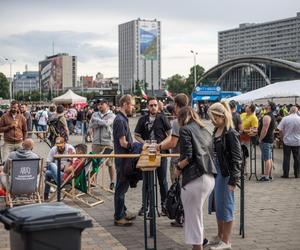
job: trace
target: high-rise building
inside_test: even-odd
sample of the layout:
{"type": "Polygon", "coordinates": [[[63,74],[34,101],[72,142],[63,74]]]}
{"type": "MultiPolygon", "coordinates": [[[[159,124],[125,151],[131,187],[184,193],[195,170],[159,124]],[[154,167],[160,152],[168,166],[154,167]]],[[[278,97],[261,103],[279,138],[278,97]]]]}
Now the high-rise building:
{"type": "Polygon", "coordinates": [[[16,94],[19,92],[30,92],[34,91],[39,90],[39,72],[37,71],[26,71],[22,73],[18,72],[14,75],[12,86],[13,86],[13,93],[16,94]]]}
{"type": "Polygon", "coordinates": [[[55,55],[46,57],[45,60],[39,62],[39,77],[41,89],[45,91],[57,92],[69,88],[76,87],[77,69],[77,56],[70,56],[65,53],[55,55]]]}
{"type": "Polygon", "coordinates": [[[161,22],[156,20],[146,20],[138,19],[119,25],[119,82],[121,87],[125,93],[134,92],[137,82],[139,82],[141,87],[145,89],[149,94],[161,88],[161,22]]]}
{"type": "Polygon", "coordinates": [[[298,12],[296,16],[289,18],[273,21],[258,24],[254,23],[248,23],[240,24],[238,28],[218,32],[218,59],[219,63],[241,56],[260,56],[283,59],[296,62],[300,62],[300,12],[298,12]]]}

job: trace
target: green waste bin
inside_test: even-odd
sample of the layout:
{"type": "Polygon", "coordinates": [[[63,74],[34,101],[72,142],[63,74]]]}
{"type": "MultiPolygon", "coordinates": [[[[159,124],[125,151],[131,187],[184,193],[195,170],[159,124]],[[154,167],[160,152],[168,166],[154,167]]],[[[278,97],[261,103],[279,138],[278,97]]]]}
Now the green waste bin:
{"type": "Polygon", "coordinates": [[[10,240],[11,250],[62,250],[81,250],[81,232],[88,227],[92,227],[92,221],[81,215],[80,210],[66,205],[61,202],[53,203],[35,204],[6,209],[0,212],[0,221],[2,221],[6,229],[10,231],[10,240]]]}

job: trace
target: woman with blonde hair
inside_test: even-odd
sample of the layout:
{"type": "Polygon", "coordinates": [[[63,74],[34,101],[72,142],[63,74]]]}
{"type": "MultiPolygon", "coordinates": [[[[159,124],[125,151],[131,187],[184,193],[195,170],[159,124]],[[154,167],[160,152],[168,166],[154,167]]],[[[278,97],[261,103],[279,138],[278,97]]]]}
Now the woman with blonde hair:
{"type": "Polygon", "coordinates": [[[184,211],[185,221],[184,225],[185,239],[186,244],[190,244],[193,245],[193,250],[203,250],[203,236],[203,205],[213,189],[215,180],[213,175],[217,173],[213,160],[213,156],[212,139],[211,135],[204,126],[197,113],[190,107],[182,107],[178,115],[178,120],[180,127],[179,137],[180,145],[180,156],[178,164],[175,171],[175,175],[179,177],[182,173],[182,184],[181,195],[184,211]]]}
{"type": "Polygon", "coordinates": [[[216,103],[211,105],[208,111],[209,116],[215,127],[213,138],[215,161],[217,170],[217,174],[215,182],[214,196],[215,200],[216,215],[218,227],[218,235],[214,237],[214,239],[209,242],[212,245],[216,245],[209,248],[212,250],[231,249],[231,244],[230,239],[233,226],[234,208],[234,191],[239,178],[240,169],[242,161],[242,156],[241,147],[239,139],[239,133],[234,128],[230,109],[227,103],[216,103]]]}

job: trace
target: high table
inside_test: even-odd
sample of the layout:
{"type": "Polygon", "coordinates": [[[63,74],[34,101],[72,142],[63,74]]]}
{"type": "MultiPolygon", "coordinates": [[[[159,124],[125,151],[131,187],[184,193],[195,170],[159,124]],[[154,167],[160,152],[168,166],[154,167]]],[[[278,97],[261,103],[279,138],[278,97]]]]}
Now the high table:
{"type": "Polygon", "coordinates": [[[149,156],[143,152],[137,164],[137,168],[141,169],[143,173],[143,181],[147,184],[143,192],[144,216],[144,235],[145,249],[148,250],[157,249],[156,234],[156,219],[155,208],[157,205],[157,197],[154,186],[155,178],[155,172],[156,168],[160,167],[161,161],[161,155],[156,155],[155,161],[149,161],[149,156]],[[153,239],[153,248],[148,248],[148,238],[147,223],[149,220],[149,229],[150,235],[153,239]],[[149,201],[149,213],[147,213],[148,203],[149,201]]]}

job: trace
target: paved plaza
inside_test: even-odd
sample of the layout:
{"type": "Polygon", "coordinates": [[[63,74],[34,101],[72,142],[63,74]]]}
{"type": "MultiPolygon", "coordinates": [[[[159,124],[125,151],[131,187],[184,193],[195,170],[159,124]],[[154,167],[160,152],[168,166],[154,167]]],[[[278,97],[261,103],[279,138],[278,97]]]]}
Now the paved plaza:
{"type": "MultiPolygon", "coordinates": [[[[239,234],[239,190],[236,191],[236,217],[232,240],[232,249],[237,250],[259,249],[272,250],[300,250],[300,179],[294,179],[290,170],[290,179],[281,179],[282,149],[274,149],[275,170],[273,171],[274,181],[267,183],[257,183],[254,177],[245,183],[245,238],[243,239],[239,234]]],[[[84,230],[82,237],[82,249],[115,249],[144,249],[143,222],[142,217],[138,217],[132,227],[118,227],[114,226],[113,215],[114,208],[113,203],[113,194],[103,191],[99,191],[105,201],[104,203],[91,208],[79,203],[75,204],[69,200],[64,201],[69,205],[81,208],[93,221],[94,227],[84,230]]],[[[170,226],[170,220],[166,217],[159,217],[157,220],[157,239],[158,249],[191,249],[191,247],[184,244],[183,232],[183,228],[174,228],[170,226]]],[[[136,189],[130,189],[126,195],[126,204],[129,211],[137,213],[141,205],[142,194],[141,191],[142,184],[140,181],[136,189]]],[[[205,236],[209,238],[216,235],[217,229],[216,221],[214,215],[208,215],[207,210],[207,204],[204,208],[205,236]]],[[[9,249],[9,231],[6,231],[2,225],[0,225],[0,250],[5,250],[9,249]]],[[[41,156],[45,158],[49,150],[48,146],[44,143],[36,140],[37,144],[34,150],[41,156]]],[[[81,141],[82,137],[77,136],[70,139],[75,144],[81,141]]],[[[132,131],[137,120],[136,118],[130,119],[132,131]]],[[[105,179],[108,180],[108,172],[104,171],[105,179]]],[[[260,172],[260,159],[257,163],[259,174],[260,172]]]]}

